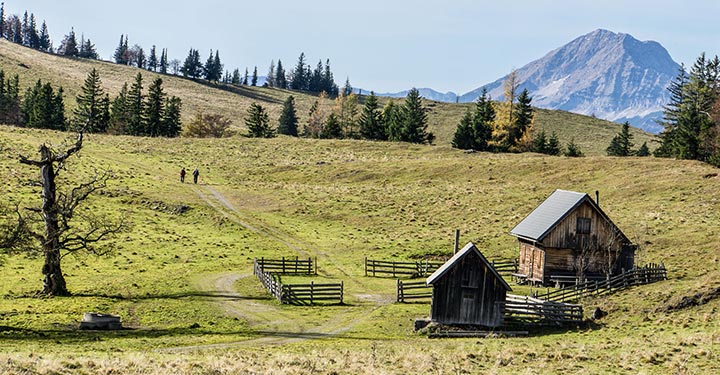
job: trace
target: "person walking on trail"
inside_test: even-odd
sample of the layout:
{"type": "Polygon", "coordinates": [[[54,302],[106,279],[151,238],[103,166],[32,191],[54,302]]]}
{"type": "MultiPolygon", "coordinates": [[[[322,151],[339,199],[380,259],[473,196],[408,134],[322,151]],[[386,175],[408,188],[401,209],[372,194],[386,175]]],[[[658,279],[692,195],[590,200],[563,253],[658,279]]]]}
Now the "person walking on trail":
{"type": "Polygon", "coordinates": [[[180,172],[180,182],[183,183],[184,183],[184,179],[185,179],[186,172],[184,168],[182,168],[180,172]]]}
{"type": "Polygon", "coordinates": [[[199,171],[196,167],[195,170],[193,172],[193,180],[195,184],[197,184],[199,175],[199,171]]]}

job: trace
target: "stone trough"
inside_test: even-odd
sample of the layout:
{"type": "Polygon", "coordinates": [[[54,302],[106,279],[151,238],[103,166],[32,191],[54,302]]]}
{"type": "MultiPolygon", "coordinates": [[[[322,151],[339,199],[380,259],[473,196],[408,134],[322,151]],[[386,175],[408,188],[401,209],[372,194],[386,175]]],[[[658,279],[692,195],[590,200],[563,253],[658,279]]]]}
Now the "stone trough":
{"type": "Polygon", "coordinates": [[[83,318],[80,324],[80,329],[93,330],[119,330],[123,328],[121,321],[119,316],[114,315],[97,313],[90,312],[83,314],[83,318]]]}

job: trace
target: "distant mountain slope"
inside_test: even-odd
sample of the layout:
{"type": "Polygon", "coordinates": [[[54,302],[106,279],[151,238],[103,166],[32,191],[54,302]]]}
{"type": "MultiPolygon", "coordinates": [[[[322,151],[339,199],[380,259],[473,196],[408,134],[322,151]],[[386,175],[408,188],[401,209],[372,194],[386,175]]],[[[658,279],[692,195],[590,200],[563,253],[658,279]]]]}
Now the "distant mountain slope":
{"type": "MultiPolygon", "coordinates": [[[[564,110],[597,117],[617,122],[628,121],[635,126],[656,133],[663,129],[653,121],[660,118],[663,105],[668,101],[669,95],[666,88],[681,67],[658,42],[650,41],[639,41],[628,34],[618,33],[600,29],[578,38],[517,70],[520,88],[527,88],[533,98],[533,105],[543,108],[564,110]]],[[[482,87],[486,87],[493,99],[503,100],[503,77],[491,83],[480,87],[461,96],[460,102],[474,101],[480,95],[482,87]]]]}
{"type": "MultiPolygon", "coordinates": [[[[450,91],[451,92],[442,93],[430,88],[417,88],[421,96],[426,99],[440,102],[455,103],[459,96],[455,93],[450,91]]],[[[410,90],[405,90],[400,92],[390,93],[374,93],[378,96],[396,98],[405,98],[410,90]]],[[[365,94],[369,94],[369,90],[360,89],[356,89],[355,92],[365,94]]]]}

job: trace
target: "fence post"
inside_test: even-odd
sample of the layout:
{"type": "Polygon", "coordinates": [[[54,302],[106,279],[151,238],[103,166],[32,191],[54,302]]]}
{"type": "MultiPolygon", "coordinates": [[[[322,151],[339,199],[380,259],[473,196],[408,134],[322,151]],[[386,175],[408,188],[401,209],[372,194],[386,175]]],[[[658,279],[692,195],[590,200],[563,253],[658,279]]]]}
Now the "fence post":
{"type": "Polygon", "coordinates": [[[340,304],[344,303],[343,302],[344,288],[344,281],[341,280],[340,289],[340,304]]]}
{"type": "Polygon", "coordinates": [[[365,277],[367,277],[367,257],[364,257],[364,265],[365,277]]]}
{"type": "Polygon", "coordinates": [[[393,277],[396,277],[395,270],[395,261],[392,261],[392,267],[393,277]]]}
{"type": "Polygon", "coordinates": [[[397,279],[397,302],[403,302],[402,289],[402,281],[399,279],[397,279]]]}
{"type": "Polygon", "coordinates": [[[313,303],[314,287],[314,281],[311,281],[310,286],[310,302],[311,306],[313,303]]]}

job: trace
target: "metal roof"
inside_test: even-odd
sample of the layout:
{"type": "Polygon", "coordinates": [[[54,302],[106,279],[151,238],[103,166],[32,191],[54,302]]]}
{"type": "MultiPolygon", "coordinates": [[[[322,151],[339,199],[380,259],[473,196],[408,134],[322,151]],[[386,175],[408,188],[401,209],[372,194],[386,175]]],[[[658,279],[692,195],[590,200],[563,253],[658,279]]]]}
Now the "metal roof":
{"type": "Polygon", "coordinates": [[[515,227],[511,230],[510,234],[527,239],[540,242],[549,231],[586,198],[591,201],[590,197],[585,193],[562,190],[556,190],[543,202],[515,227]]]}
{"type": "Polygon", "coordinates": [[[426,280],[426,284],[430,285],[441,277],[470,252],[476,252],[479,256],[481,260],[494,275],[501,281],[503,285],[508,291],[512,291],[511,288],[482,254],[479,250],[472,242],[468,242],[465,246],[439,268],[426,280]]]}

